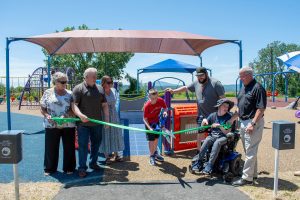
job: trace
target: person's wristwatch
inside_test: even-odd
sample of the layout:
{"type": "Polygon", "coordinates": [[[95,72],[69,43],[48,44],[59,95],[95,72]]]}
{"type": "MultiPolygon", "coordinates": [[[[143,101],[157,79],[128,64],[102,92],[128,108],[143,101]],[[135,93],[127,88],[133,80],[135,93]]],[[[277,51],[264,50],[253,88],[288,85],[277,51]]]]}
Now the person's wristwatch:
{"type": "Polygon", "coordinates": [[[251,124],[253,127],[257,124],[256,123],[252,121],[251,124]]]}

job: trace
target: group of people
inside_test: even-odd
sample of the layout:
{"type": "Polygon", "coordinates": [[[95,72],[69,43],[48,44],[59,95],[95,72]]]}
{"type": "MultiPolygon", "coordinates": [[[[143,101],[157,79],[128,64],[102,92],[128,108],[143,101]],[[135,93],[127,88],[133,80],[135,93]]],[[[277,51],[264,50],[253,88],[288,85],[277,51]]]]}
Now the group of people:
{"type": "MultiPolygon", "coordinates": [[[[113,82],[111,77],[103,76],[101,86],[96,85],[97,71],[95,68],[88,68],[84,73],[84,81],[75,87],[72,92],[66,89],[67,76],[61,72],[57,72],[53,75],[52,80],[54,86],[50,89],[46,90],[41,100],[41,111],[44,116],[44,123],[46,132],[45,139],[45,153],[44,170],[46,174],[53,173],[57,170],[60,137],[62,137],[64,153],[63,171],[68,174],[73,173],[76,167],[75,152],[75,127],[77,127],[79,150],[79,164],[78,171],[80,177],[85,177],[87,168],[88,145],[90,140],[90,154],[89,167],[94,170],[101,169],[97,163],[99,152],[104,153],[108,161],[110,154],[114,152],[116,161],[121,161],[123,157],[119,154],[124,148],[124,142],[121,129],[114,128],[106,125],[104,126],[88,121],[91,118],[108,122],[119,123],[119,119],[115,107],[116,99],[114,91],[112,87],[113,82]],[[72,123],[58,124],[50,119],[53,117],[72,117],[76,116],[80,118],[81,122],[77,124],[72,123]]],[[[251,184],[257,177],[257,157],[258,149],[262,136],[264,125],[264,112],[266,108],[267,100],[266,92],[262,85],[255,80],[253,76],[253,69],[249,67],[242,68],[239,72],[240,79],[243,85],[238,94],[237,110],[231,114],[228,112],[233,108],[234,103],[225,97],[225,91],[221,82],[208,76],[206,68],[200,67],[196,69],[197,80],[188,86],[184,86],[176,89],[165,89],[172,94],[187,91],[195,92],[197,101],[198,111],[197,124],[200,126],[211,125],[211,132],[202,145],[200,139],[198,139],[197,155],[200,160],[203,157],[208,148],[212,148],[209,160],[203,172],[210,174],[221,147],[226,141],[226,134],[232,130],[224,129],[221,125],[226,123],[233,124],[238,118],[240,122],[240,134],[245,153],[245,160],[242,177],[232,184],[236,186],[241,186],[247,184],[251,184]]],[[[144,106],[144,114],[143,118],[146,130],[154,130],[159,122],[159,114],[167,115],[167,106],[163,99],[158,96],[158,92],[154,89],[149,89],[149,99],[144,106]]],[[[157,161],[163,162],[164,158],[157,152],[158,134],[146,133],[146,137],[149,142],[149,149],[150,155],[149,164],[155,166],[157,161]]],[[[200,130],[198,138],[200,138],[201,132],[200,130]]]]}
{"type": "Polygon", "coordinates": [[[103,76],[101,82],[101,86],[96,85],[97,75],[97,69],[93,68],[87,68],[84,73],[84,81],[76,86],[70,91],[66,89],[68,78],[66,74],[57,71],[52,77],[53,87],[45,91],[41,99],[41,112],[44,117],[45,137],[44,172],[46,176],[56,172],[58,164],[60,139],[62,139],[63,145],[63,171],[67,174],[73,174],[76,167],[75,144],[75,128],[77,128],[78,144],[78,155],[79,161],[78,172],[80,177],[86,177],[88,168],[95,170],[101,170],[100,166],[97,164],[99,153],[104,153],[107,163],[110,161],[111,155],[115,155],[115,161],[123,161],[122,152],[124,149],[124,141],[121,130],[116,128],[105,125],[106,126],[89,121],[89,118],[114,123],[119,123],[118,114],[116,108],[116,98],[112,78],[108,76],[103,76]],[[78,116],[82,121],[76,124],[71,122],[62,124],[57,123],[50,118],[55,117],[68,118],[78,116]],[[87,159],[89,150],[90,152],[89,163],[87,167],[87,159]]]}
{"type": "Polygon", "coordinates": [[[262,85],[255,80],[253,75],[254,73],[252,68],[246,67],[239,70],[239,75],[243,85],[238,94],[237,109],[232,116],[228,113],[235,103],[225,98],[225,91],[220,81],[213,78],[209,77],[206,69],[200,66],[196,71],[197,80],[188,86],[184,86],[174,90],[168,89],[166,90],[172,93],[177,93],[187,91],[195,92],[197,100],[198,112],[197,122],[199,126],[211,125],[212,129],[209,135],[204,141],[202,145],[200,139],[201,131],[199,131],[198,144],[198,159],[201,160],[208,148],[211,148],[211,152],[209,160],[203,172],[209,174],[212,172],[213,166],[221,147],[226,141],[226,135],[231,129],[225,129],[219,125],[227,123],[233,124],[237,118],[239,118],[240,124],[240,133],[245,153],[245,161],[243,169],[243,174],[241,178],[233,183],[234,186],[240,186],[248,184],[252,184],[255,179],[257,179],[257,159],[258,147],[261,140],[264,126],[264,112],[266,108],[267,100],[266,92],[262,85]]]}

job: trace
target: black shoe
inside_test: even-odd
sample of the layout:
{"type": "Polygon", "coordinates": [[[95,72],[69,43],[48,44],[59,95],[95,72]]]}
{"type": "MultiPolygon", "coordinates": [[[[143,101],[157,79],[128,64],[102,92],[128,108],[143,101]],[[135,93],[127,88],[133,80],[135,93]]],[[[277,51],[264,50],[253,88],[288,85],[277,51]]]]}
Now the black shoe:
{"type": "Polygon", "coordinates": [[[240,186],[249,185],[253,185],[253,181],[248,181],[241,178],[241,179],[238,180],[232,183],[233,186],[240,186]]]}
{"type": "Polygon", "coordinates": [[[98,170],[96,171],[101,170],[101,167],[99,165],[95,164],[92,165],[89,166],[89,167],[94,170],[98,170]]]}

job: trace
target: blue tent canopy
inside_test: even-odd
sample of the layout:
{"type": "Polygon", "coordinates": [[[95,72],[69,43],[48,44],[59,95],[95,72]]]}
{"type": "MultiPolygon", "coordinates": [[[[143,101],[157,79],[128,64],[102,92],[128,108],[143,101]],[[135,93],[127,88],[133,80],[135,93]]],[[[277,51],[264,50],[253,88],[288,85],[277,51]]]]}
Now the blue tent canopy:
{"type": "Polygon", "coordinates": [[[149,66],[138,70],[138,74],[144,73],[159,72],[172,72],[187,73],[191,73],[191,74],[195,71],[196,71],[197,66],[196,66],[182,62],[176,60],[170,59],[168,59],[163,61],[149,66]]]}
{"type": "MultiPolygon", "coordinates": [[[[170,72],[187,73],[194,74],[192,73],[196,71],[197,66],[196,66],[182,62],[175,60],[172,59],[168,59],[163,61],[149,66],[144,68],[140,69],[137,70],[137,82],[139,83],[139,74],[143,73],[162,72],[170,72]]],[[[212,74],[211,69],[207,69],[209,68],[206,69],[210,72],[210,76],[212,76],[212,74]]],[[[137,86],[137,93],[139,90],[139,85],[138,83],[137,86]]],[[[192,82],[193,80],[193,75],[192,77],[192,82]]]]}

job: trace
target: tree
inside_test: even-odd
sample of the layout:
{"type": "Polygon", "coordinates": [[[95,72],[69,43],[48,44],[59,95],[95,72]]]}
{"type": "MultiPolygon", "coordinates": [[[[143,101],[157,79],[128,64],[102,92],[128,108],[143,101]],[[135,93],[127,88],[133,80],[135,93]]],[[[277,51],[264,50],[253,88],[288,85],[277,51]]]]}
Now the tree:
{"type": "MultiPolygon", "coordinates": [[[[277,57],[282,55],[287,52],[300,51],[300,46],[296,44],[286,44],[279,41],[275,41],[267,45],[267,47],[262,49],[258,51],[258,57],[254,61],[249,63],[249,66],[254,68],[255,73],[258,73],[283,72],[286,68],[282,61],[278,60],[277,57]]],[[[288,75],[287,74],[289,83],[288,88],[288,95],[293,96],[300,95],[300,91],[299,74],[292,74],[288,75]]],[[[284,94],[284,76],[277,76],[276,81],[276,89],[282,94],[284,94]]],[[[272,90],[272,82],[273,76],[265,76],[266,82],[266,90],[272,90]]]]}
{"type": "MultiPolygon", "coordinates": [[[[98,71],[98,77],[102,77],[104,75],[108,75],[117,80],[121,79],[123,72],[124,74],[124,69],[129,61],[134,55],[133,53],[80,53],[82,54],[77,54],[57,55],[53,56],[50,63],[52,67],[73,67],[76,72],[76,79],[81,81],[83,77],[83,73],[85,69],[91,67],[95,67],[98,71]]],[[[78,27],[79,30],[88,30],[89,28],[84,24],[78,27]]],[[[75,26],[71,27],[67,27],[62,30],[64,31],[70,31],[75,30],[75,26]]],[[[47,58],[48,55],[45,49],[43,49],[43,52],[47,58]]],[[[43,61],[48,65],[48,58],[43,61]]]]}
{"type": "Polygon", "coordinates": [[[132,77],[127,73],[125,77],[125,78],[129,83],[130,84],[128,90],[127,88],[124,92],[124,94],[132,94],[136,93],[137,83],[137,79],[133,77],[132,77]]]}

